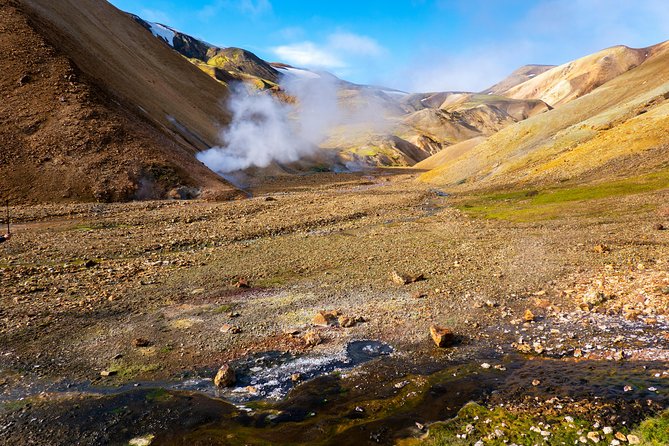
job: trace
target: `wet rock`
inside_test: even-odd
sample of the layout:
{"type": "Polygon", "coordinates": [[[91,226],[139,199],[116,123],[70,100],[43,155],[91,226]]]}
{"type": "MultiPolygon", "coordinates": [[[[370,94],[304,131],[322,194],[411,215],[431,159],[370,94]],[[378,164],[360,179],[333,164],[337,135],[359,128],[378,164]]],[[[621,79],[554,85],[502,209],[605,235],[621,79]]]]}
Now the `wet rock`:
{"type": "Polygon", "coordinates": [[[436,346],[441,348],[446,347],[453,346],[455,339],[454,333],[450,330],[439,326],[431,325],[430,328],[430,334],[436,346]]]}
{"type": "Polygon", "coordinates": [[[131,341],[133,347],[138,347],[136,348],[143,347],[147,347],[151,345],[151,343],[149,340],[142,338],[136,338],[131,341]]]}
{"type": "Polygon", "coordinates": [[[304,341],[306,346],[313,347],[322,343],[322,339],[319,333],[314,330],[309,330],[311,331],[306,332],[303,337],[303,341],[304,341]]]}
{"type": "Polygon", "coordinates": [[[236,334],[241,333],[242,330],[238,327],[227,323],[221,326],[220,331],[223,333],[227,333],[236,334]]]}
{"type": "Polygon", "coordinates": [[[113,376],[117,374],[117,371],[115,370],[104,370],[100,372],[100,376],[105,377],[113,376]]]}
{"type": "Polygon", "coordinates": [[[395,284],[400,285],[405,285],[426,279],[423,274],[413,275],[406,274],[397,272],[398,271],[392,271],[390,275],[391,279],[395,284]]]}
{"type": "Polygon", "coordinates": [[[214,378],[214,384],[218,387],[228,387],[232,386],[236,382],[236,378],[234,369],[228,364],[224,364],[224,365],[220,367],[217,373],[214,378]]]}
{"type": "Polygon", "coordinates": [[[526,322],[532,322],[535,320],[535,316],[530,309],[526,309],[524,313],[523,318],[526,322]]]}
{"type": "Polygon", "coordinates": [[[354,319],[350,317],[346,316],[341,316],[338,318],[338,322],[340,326],[346,328],[353,327],[356,323],[354,319]]]}

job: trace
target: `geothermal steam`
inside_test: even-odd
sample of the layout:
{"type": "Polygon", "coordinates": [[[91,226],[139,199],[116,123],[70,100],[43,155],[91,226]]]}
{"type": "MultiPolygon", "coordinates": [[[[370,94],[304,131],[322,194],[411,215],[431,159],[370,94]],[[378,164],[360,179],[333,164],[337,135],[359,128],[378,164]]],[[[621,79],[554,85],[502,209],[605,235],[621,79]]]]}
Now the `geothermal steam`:
{"type": "Polygon", "coordinates": [[[299,105],[293,105],[284,103],[268,93],[248,90],[242,83],[232,87],[228,107],[232,114],[231,124],[222,134],[224,144],[198,154],[198,159],[211,169],[220,173],[228,173],[252,167],[266,167],[274,161],[281,163],[293,162],[316,151],[320,142],[324,139],[328,130],[337,124],[340,120],[337,104],[336,86],[332,80],[321,77],[310,79],[284,79],[282,86],[288,94],[296,98],[299,105]]]}

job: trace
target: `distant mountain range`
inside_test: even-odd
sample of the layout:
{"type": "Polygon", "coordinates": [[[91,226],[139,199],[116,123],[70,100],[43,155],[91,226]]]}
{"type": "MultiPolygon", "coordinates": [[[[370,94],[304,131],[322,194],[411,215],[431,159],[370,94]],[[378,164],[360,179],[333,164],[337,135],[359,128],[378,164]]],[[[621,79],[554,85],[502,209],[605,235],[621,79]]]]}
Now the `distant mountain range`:
{"type": "MultiPolygon", "coordinates": [[[[263,60],[245,49],[218,47],[182,33],[165,24],[151,23],[98,0],[8,0],[0,6],[2,26],[8,31],[1,43],[3,69],[0,141],[0,197],[22,202],[81,200],[109,201],[163,197],[228,199],[241,195],[236,189],[196,160],[195,154],[218,144],[231,116],[224,106],[231,82],[241,82],[287,102],[291,100],[280,84],[284,77],[303,79],[326,77],[336,84],[339,107],[351,111],[371,106],[387,125],[366,128],[364,122],[346,123],[332,130],[321,146],[330,156],[323,158],[334,165],[383,166],[415,166],[430,170],[421,176],[422,180],[463,188],[544,184],[632,175],[666,169],[669,164],[669,42],[642,49],[616,46],[557,67],[527,64],[483,92],[434,92],[410,94],[389,88],[354,84],[330,74],[263,60]]],[[[303,159],[291,166],[275,165],[249,173],[253,175],[288,174],[323,167],[323,159],[303,159]]]]}

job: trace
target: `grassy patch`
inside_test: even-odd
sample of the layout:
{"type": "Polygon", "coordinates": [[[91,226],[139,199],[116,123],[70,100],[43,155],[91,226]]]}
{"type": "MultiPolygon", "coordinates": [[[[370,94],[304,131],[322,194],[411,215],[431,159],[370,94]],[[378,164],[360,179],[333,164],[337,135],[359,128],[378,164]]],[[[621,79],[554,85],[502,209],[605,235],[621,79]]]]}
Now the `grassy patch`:
{"type": "MultiPolygon", "coordinates": [[[[420,440],[406,440],[401,444],[408,445],[421,444],[433,446],[460,445],[471,445],[480,440],[486,445],[501,445],[514,443],[518,445],[569,444],[579,444],[580,438],[586,438],[589,432],[596,432],[601,444],[608,444],[615,438],[614,433],[604,434],[602,429],[596,429],[587,421],[575,418],[568,418],[564,416],[544,415],[535,415],[523,413],[515,413],[500,407],[489,410],[475,403],[469,403],[459,411],[457,418],[444,422],[431,425],[428,438],[420,440]]],[[[594,444],[590,440],[586,440],[590,444],[594,444]]]]}
{"type": "Polygon", "coordinates": [[[220,314],[227,313],[233,310],[234,306],[235,305],[229,304],[224,304],[217,307],[212,310],[212,313],[216,314],[220,314]]]}
{"type": "Polygon", "coordinates": [[[534,189],[504,192],[480,195],[466,199],[456,207],[472,216],[493,219],[499,219],[515,221],[532,221],[553,219],[576,212],[591,215],[609,214],[613,211],[610,206],[601,206],[593,205],[599,200],[661,190],[669,187],[669,170],[603,183],[565,188],[555,188],[538,191],[534,189]]]}
{"type": "Polygon", "coordinates": [[[117,374],[114,376],[121,380],[128,380],[149,373],[157,371],[160,367],[160,365],[155,363],[143,364],[130,364],[122,362],[116,362],[111,364],[108,370],[117,374]]]}
{"type": "Polygon", "coordinates": [[[641,444],[651,446],[664,446],[669,445],[669,411],[665,411],[664,413],[656,417],[650,418],[641,423],[641,424],[633,433],[641,439],[641,444]]]}
{"type": "Polygon", "coordinates": [[[159,403],[168,401],[174,397],[166,390],[161,388],[157,388],[150,391],[146,396],[147,401],[159,403]]]}

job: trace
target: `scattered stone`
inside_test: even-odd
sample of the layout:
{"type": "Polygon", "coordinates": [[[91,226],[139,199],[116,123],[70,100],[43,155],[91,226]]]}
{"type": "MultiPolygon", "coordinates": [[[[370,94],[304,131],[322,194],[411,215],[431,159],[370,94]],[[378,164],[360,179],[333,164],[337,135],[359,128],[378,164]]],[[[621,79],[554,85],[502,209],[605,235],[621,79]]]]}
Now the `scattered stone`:
{"type": "Polygon", "coordinates": [[[530,309],[526,309],[524,313],[523,318],[526,322],[532,322],[535,320],[535,316],[530,309]]]}
{"type": "Polygon", "coordinates": [[[320,311],[312,318],[312,323],[315,325],[328,326],[336,320],[339,314],[337,311],[320,311]]]}
{"type": "Polygon", "coordinates": [[[601,244],[600,244],[593,246],[593,251],[601,254],[610,252],[610,248],[605,245],[601,244]]]}
{"type": "Polygon", "coordinates": [[[275,198],[271,196],[267,196],[266,198],[265,196],[265,201],[269,201],[267,202],[273,201],[277,201],[276,198],[275,198]]]}
{"type": "Polygon", "coordinates": [[[234,369],[228,364],[224,364],[224,365],[220,367],[217,373],[214,378],[214,384],[218,387],[228,387],[232,386],[236,382],[236,378],[234,369]]]}
{"type": "Polygon", "coordinates": [[[360,316],[356,316],[355,318],[355,322],[358,323],[365,323],[366,321],[366,319],[364,317],[360,316]]]}
{"type": "Polygon", "coordinates": [[[615,438],[621,441],[626,442],[627,440],[627,436],[621,432],[619,432],[619,431],[614,434],[615,438]]]}
{"type": "Polygon", "coordinates": [[[97,265],[97,262],[93,260],[86,260],[84,264],[84,267],[89,268],[91,268],[97,265]]]}
{"type": "Polygon", "coordinates": [[[488,299],[485,303],[486,306],[490,308],[494,308],[499,306],[499,303],[495,301],[489,300],[488,299]]]}
{"type": "Polygon", "coordinates": [[[428,296],[428,293],[420,291],[415,291],[417,292],[412,293],[411,297],[415,299],[417,299],[424,298],[428,296]]]}
{"type": "Polygon", "coordinates": [[[405,285],[416,282],[421,281],[425,279],[424,275],[422,273],[417,275],[411,275],[400,273],[396,271],[391,271],[391,279],[395,284],[400,285],[405,285]]]}
{"type": "Polygon", "coordinates": [[[235,318],[240,316],[240,313],[232,311],[227,314],[229,318],[235,318]]]}
{"type": "Polygon", "coordinates": [[[599,433],[595,431],[591,431],[587,433],[587,438],[593,442],[595,443],[599,443],[600,440],[599,433]]]}
{"type": "Polygon", "coordinates": [[[105,377],[113,376],[117,374],[118,372],[115,370],[104,370],[100,372],[100,376],[105,377]]]}
{"type": "Polygon", "coordinates": [[[294,383],[296,383],[302,380],[302,375],[299,373],[295,373],[291,374],[291,381],[294,383]]]}
{"type": "Polygon", "coordinates": [[[416,427],[420,430],[424,430],[425,426],[424,424],[417,422],[415,422],[416,427]]]}
{"type": "Polygon", "coordinates": [[[641,441],[639,437],[633,434],[629,434],[628,436],[627,434],[627,441],[632,445],[636,445],[641,444],[641,441]]]}
{"type": "Polygon", "coordinates": [[[250,285],[247,279],[243,278],[239,278],[237,282],[234,285],[234,287],[239,288],[250,288],[250,285]]]}
{"type": "Polygon", "coordinates": [[[352,327],[356,324],[355,319],[352,318],[347,316],[340,316],[339,315],[338,322],[341,327],[348,328],[352,327]]]}
{"type": "Polygon", "coordinates": [[[633,390],[632,386],[628,385],[625,385],[623,389],[625,391],[623,392],[628,392],[633,390]]]}
{"type": "Polygon", "coordinates": [[[223,333],[227,333],[236,334],[241,333],[242,329],[238,327],[227,323],[221,326],[220,331],[223,333]]]}
{"type": "Polygon", "coordinates": [[[617,361],[621,361],[624,359],[624,355],[623,351],[619,351],[621,350],[617,351],[613,354],[613,359],[617,361]]]}
{"type": "Polygon", "coordinates": [[[151,343],[149,340],[142,338],[136,338],[131,341],[133,347],[147,347],[151,345],[151,343]]]}
{"type": "Polygon", "coordinates": [[[313,347],[320,344],[322,340],[321,336],[314,330],[310,330],[304,334],[303,339],[306,345],[306,346],[313,347]]]}
{"type": "Polygon", "coordinates": [[[247,386],[243,389],[250,394],[254,395],[258,394],[258,389],[254,386],[247,386]]]}
{"type": "Polygon", "coordinates": [[[605,435],[609,435],[613,433],[613,428],[609,426],[605,426],[602,430],[605,435]]]}
{"type": "Polygon", "coordinates": [[[453,345],[455,338],[454,333],[450,330],[439,326],[431,325],[429,331],[430,329],[430,334],[434,342],[437,346],[441,348],[446,347],[453,345]]]}
{"type": "Polygon", "coordinates": [[[491,368],[491,365],[488,363],[482,363],[480,368],[487,369],[491,368]]]}
{"type": "Polygon", "coordinates": [[[541,381],[537,379],[535,379],[532,381],[532,385],[536,387],[537,386],[541,384],[541,381]]]}
{"type": "Polygon", "coordinates": [[[128,443],[129,446],[147,446],[151,445],[152,442],[155,437],[155,435],[151,434],[140,437],[136,437],[131,439],[128,443]]]}

